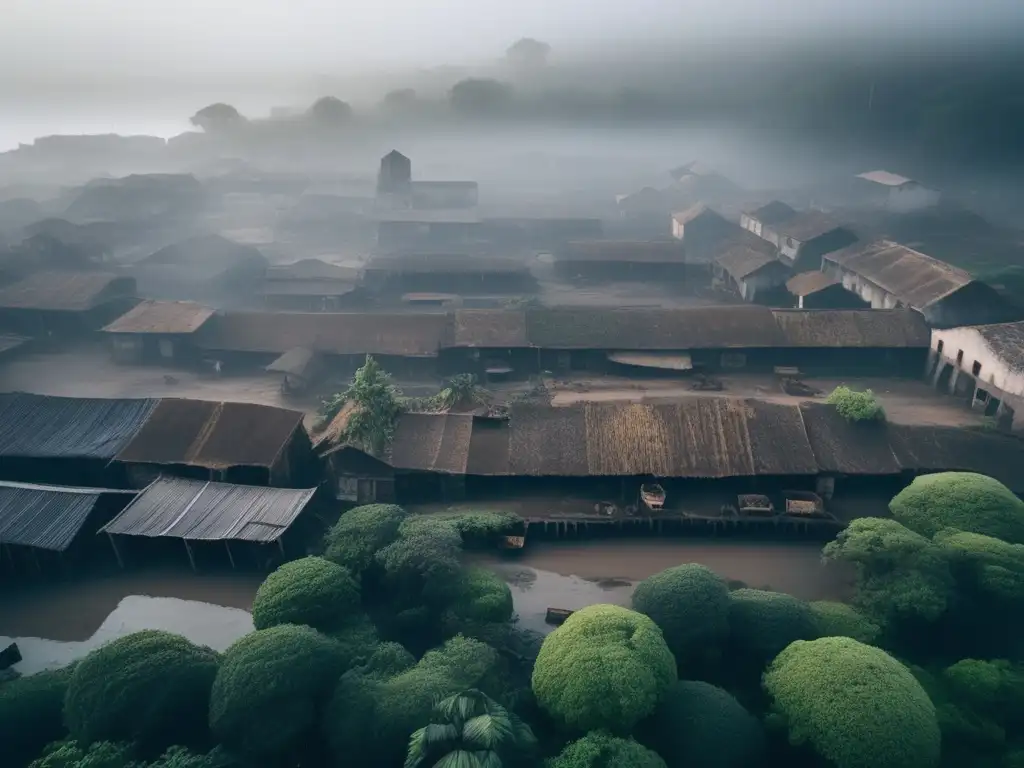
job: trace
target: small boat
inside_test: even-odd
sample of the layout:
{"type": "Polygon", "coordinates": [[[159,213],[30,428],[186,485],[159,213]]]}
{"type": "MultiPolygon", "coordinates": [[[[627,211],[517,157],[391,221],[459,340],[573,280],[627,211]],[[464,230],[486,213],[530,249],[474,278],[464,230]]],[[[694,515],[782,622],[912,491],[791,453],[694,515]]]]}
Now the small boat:
{"type": "Polygon", "coordinates": [[[661,485],[656,483],[642,484],[640,491],[641,500],[651,511],[659,511],[663,509],[666,497],[666,493],[661,485]]]}
{"type": "Polygon", "coordinates": [[[785,493],[786,501],[786,514],[793,517],[804,518],[820,517],[824,515],[824,504],[821,498],[816,493],[803,491],[790,491],[785,493]]]}
{"type": "Polygon", "coordinates": [[[548,624],[557,626],[563,624],[574,612],[574,610],[549,607],[546,612],[545,621],[548,624]]]}

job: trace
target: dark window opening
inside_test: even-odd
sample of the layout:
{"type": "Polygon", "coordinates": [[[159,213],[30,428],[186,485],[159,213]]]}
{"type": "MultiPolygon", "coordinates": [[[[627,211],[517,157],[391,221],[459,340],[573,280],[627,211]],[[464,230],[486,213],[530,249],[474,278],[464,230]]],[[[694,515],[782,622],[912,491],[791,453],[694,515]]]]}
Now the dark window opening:
{"type": "Polygon", "coordinates": [[[983,403],[988,401],[990,396],[988,391],[980,388],[978,388],[975,395],[976,400],[983,403]]]}
{"type": "Polygon", "coordinates": [[[942,354],[944,347],[944,340],[939,339],[937,346],[937,352],[940,356],[942,354]]]}
{"type": "Polygon", "coordinates": [[[956,362],[959,367],[962,363],[964,354],[962,350],[958,350],[956,361],[956,362]]]}
{"type": "Polygon", "coordinates": [[[982,366],[979,361],[975,360],[972,366],[972,373],[975,377],[979,376],[982,366]]]}

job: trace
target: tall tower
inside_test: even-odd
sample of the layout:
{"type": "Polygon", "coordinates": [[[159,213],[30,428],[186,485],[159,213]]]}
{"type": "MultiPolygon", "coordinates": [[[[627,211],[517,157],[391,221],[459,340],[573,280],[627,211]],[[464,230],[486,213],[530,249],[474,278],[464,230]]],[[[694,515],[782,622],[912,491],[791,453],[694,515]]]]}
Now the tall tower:
{"type": "Polygon", "coordinates": [[[381,159],[377,182],[377,196],[403,196],[411,193],[411,160],[396,150],[392,150],[381,159]]]}

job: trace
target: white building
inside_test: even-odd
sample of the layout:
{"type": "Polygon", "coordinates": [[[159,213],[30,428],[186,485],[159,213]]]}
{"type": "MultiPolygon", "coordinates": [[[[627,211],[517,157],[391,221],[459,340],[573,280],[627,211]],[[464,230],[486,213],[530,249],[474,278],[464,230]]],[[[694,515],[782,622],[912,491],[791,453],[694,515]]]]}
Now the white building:
{"type": "Polygon", "coordinates": [[[742,228],[778,246],[778,237],[774,232],[772,227],[797,215],[797,211],[785,203],[776,200],[750,211],[746,211],[741,214],[740,223],[742,228]]]}
{"type": "Polygon", "coordinates": [[[995,419],[1002,428],[1018,430],[1024,428],[1024,419],[1015,419],[1016,412],[1024,415],[1024,322],[959,327],[933,331],[931,340],[930,373],[934,385],[955,395],[966,396],[974,408],[995,419]]]}
{"type": "Polygon", "coordinates": [[[946,328],[983,323],[1004,322],[1015,318],[1004,300],[991,286],[975,280],[965,271],[908,247],[888,240],[856,244],[822,256],[822,270],[876,309],[912,308],[922,313],[931,326],[946,328]]]}
{"type": "Polygon", "coordinates": [[[868,194],[872,196],[873,202],[893,212],[902,213],[920,210],[934,206],[939,203],[941,195],[939,191],[929,188],[916,181],[897,174],[882,170],[859,173],[857,177],[870,185],[868,194]]]}
{"type": "Polygon", "coordinates": [[[802,269],[814,269],[820,266],[822,256],[855,243],[858,239],[854,233],[826,214],[818,211],[802,211],[762,231],[772,234],[767,239],[778,247],[780,259],[789,265],[802,269]]]}

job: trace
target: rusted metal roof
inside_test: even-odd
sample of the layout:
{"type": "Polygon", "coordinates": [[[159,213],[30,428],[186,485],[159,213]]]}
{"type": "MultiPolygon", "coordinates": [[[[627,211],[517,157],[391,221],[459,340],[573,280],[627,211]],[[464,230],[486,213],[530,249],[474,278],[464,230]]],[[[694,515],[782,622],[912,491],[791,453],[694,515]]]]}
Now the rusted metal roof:
{"type": "Polygon", "coordinates": [[[238,540],[258,542],[272,542],[278,539],[295,521],[314,496],[316,489],[294,490],[187,480],[175,478],[161,478],[142,491],[130,505],[101,530],[110,534],[133,536],[178,538],[188,540],[238,540]]]}
{"type": "Polygon", "coordinates": [[[196,331],[216,313],[214,309],[190,302],[151,301],[143,301],[127,313],[107,326],[103,330],[110,333],[190,334],[196,331]]]}
{"type": "Polygon", "coordinates": [[[219,469],[237,466],[273,467],[302,424],[303,414],[298,411],[248,403],[202,401],[198,400],[164,399],[157,406],[143,427],[116,457],[119,462],[167,465],[177,464],[219,469]]]}
{"type": "Polygon", "coordinates": [[[517,348],[530,346],[527,338],[526,311],[511,310],[469,309],[455,311],[454,316],[454,337],[452,346],[457,347],[486,348],[517,348]]]}
{"type": "Polygon", "coordinates": [[[64,551],[69,547],[87,520],[99,499],[106,494],[133,496],[135,492],[100,488],[82,488],[9,482],[0,482],[0,543],[57,551],[64,551]]]}
{"type": "Polygon", "coordinates": [[[842,310],[824,310],[773,310],[774,317],[787,339],[787,346],[795,347],[842,348],[927,348],[930,344],[930,330],[923,316],[915,310],[907,309],[881,310],[864,309],[842,310]]]}
{"type": "Polygon", "coordinates": [[[424,357],[435,357],[448,335],[449,317],[442,313],[305,313],[227,312],[216,317],[204,331],[199,346],[213,350],[282,353],[295,347],[304,347],[325,354],[361,355],[366,354],[424,357]]]}
{"type": "Polygon", "coordinates": [[[728,249],[714,258],[716,264],[737,281],[742,280],[766,268],[776,265],[775,269],[786,270],[786,266],[772,255],[740,243],[728,249]]]}
{"type": "Polygon", "coordinates": [[[453,474],[466,474],[474,417],[468,414],[426,414],[408,413],[402,415],[398,423],[391,449],[391,465],[397,469],[429,471],[453,474]]]}
{"type": "Polygon", "coordinates": [[[898,174],[882,170],[876,170],[859,174],[858,173],[857,177],[883,186],[894,187],[902,186],[908,184],[915,183],[913,180],[898,174]]]}
{"type": "Polygon", "coordinates": [[[150,399],[85,399],[43,396],[23,393],[0,394],[0,456],[14,457],[111,459],[140,432],[159,401],[150,399]]]}
{"type": "Polygon", "coordinates": [[[971,276],[965,271],[901,244],[887,240],[879,240],[868,243],[859,243],[825,255],[823,260],[834,264],[865,279],[899,299],[906,305],[919,309],[924,309],[972,282],[971,276]]]}
{"type": "Polygon", "coordinates": [[[820,271],[808,271],[796,275],[787,281],[786,286],[787,290],[795,296],[806,296],[814,294],[828,287],[839,284],[835,278],[820,271]]]}
{"type": "Polygon", "coordinates": [[[53,311],[87,311],[112,299],[133,295],[135,290],[135,281],[131,278],[103,272],[44,271],[33,274],[16,283],[0,287],[0,308],[53,311]]]}

